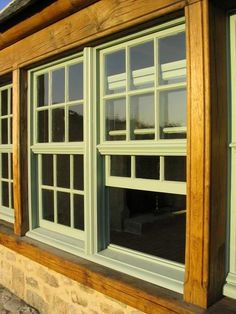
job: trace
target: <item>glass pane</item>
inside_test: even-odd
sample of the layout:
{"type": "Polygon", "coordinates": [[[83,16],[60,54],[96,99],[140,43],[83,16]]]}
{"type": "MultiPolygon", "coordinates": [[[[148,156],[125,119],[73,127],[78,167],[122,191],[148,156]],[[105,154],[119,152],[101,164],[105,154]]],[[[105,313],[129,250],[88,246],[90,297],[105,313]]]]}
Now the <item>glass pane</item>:
{"type": "Polygon", "coordinates": [[[13,111],[12,107],[13,103],[13,93],[12,95],[13,91],[12,93],[12,88],[10,88],[10,113],[11,115],[13,111]]]}
{"type": "Polygon", "coordinates": [[[148,254],[184,264],[185,254],[185,239],[186,203],[185,196],[136,190],[113,188],[109,188],[108,193],[110,217],[110,243],[148,254]]]}
{"type": "Polygon", "coordinates": [[[183,32],[176,35],[166,37],[159,40],[159,57],[160,71],[159,78],[160,84],[166,84],[182,82],[186,80],[186,60],[185,62],[186,56],[185,33],[183,32]]]}
{"type": "Polygon", "coordinates": [[[70,194],[62,192],[57,192],[57,205],[58,223],[66,226],[70,226],[70,194]]]}
{"type": "Polygon", "coordinates": [[[14,208],[14,194],[13,187],[13,183],[11,183],[11,200],[12,208],[14,208]]]}
{"type": "Polygon", "coordinates": [[[186,157],[180,156],[167,156],[169,157],[165,157],[165,180],[174,181],[180,181],[185,182],[186,180],[186,157]]]}
{"type": "Polygon", "coordinates": [[[49,84],[48,77],[48,72],[37,77],[37,106],[39,107],[43,106],[47,106],[49,104],[48,101],[48,89],[49,91],[48,84],[49,84]]]}
{"type": "Polygon", "coordinates": [[[160,93],[160,135],[162,139],[186,138],[186,89],[181,89],[179,90],[166,91],[160,93]]]}
{"type": "Polygon", "coordinates": [[[130,58],[131,74],[130,72],[131,80],[131,89],[136,89],[152,87],[154,86],[154,44],[152,40],[151,42],[147,42],[130,48],[130,58]]]}
{"type": "Polygon", "coordinates": [[[81,195],[74,195],[74,227],[77,229],[84,230],[84,197],[81,195]]]}
{"type": "Polygon", "coordinates": [[[70,155],[57,155],[57,186],[60,187],[66,188],[70,188],[70,155]]]}
{"type": "Polygon", "coordinates": [[[107,54],[105,57],[105,88],[106,94],[111,94],[115,93],[124,92],[126,89],[126,71],[125,50],[123,49],[113,53],[107,54]]]}
{"type": "Polygon", "coordinates": [[[52,141],[55,142],[63,142],[65,139],[65,112],[64,108],[60,108],[52,110],[52,141]]]}
{"type": "Polygon", "coordinates": [[[83,190],[84,188],[84,164],[83,155],[74,155],[74,189],[79,190],[83,190]]]}
{"type": "Polygon", "coordinates": [[[10,166],[11,168],[10,167],[11,171],[11,178],[13,181],[13,155],[14,154],[10,153],[10,160],[11,158],[10,162],[10,166]]]}
{"type": "Polygon", "coordinates": [[[154,94],[147,94],[143,95],[135,96],[131,97],[131,139],[137,140],[150,139],[154,139],[155,135],[155,121],[154,98],[154,94]]]}
{"type": "Polygon", "coordinates": [[[10,140],[10,144],[12,144],[12,118],[9,118],[10,126],[9,132],[10,140]]]}
{"type": "Polygon", "coordinates": [[[43,219],[54,222],[54,192],[49,190],[44,190],[43,188],[42,193],[42,215],[43,219]]]}
{"type": "Polygon", "coordinates": [[[2,144],[8,144],[8,119],[6,118],[4,119],[2,119],[1,122],[1,130],[2,140],[2,144]]]}
{"type": "Polygon", "coordinates": [[[130,177],[131,175],[131,157],[129,156],[125,156],[113,155],[115,156],[110,156],[111,160],[111,176],[117,176],[126,177],[130,177]]]}
{"type": "Polygon", "coordinates": [[[48,132],[48,110],[46,110],[38,112],[38,142],[41,143],[45,143],[49,141],[48,132]]]}
{"type": "Polygon", "coordinates": [[[108,101],[106,103],[106,139],[109,140],[125,140],[126,138],[126,103],[125,98],[121,98],[123,99],[119,99],[108,101]]]}
{"type": "Polygon", "coordinates": [[[69,101],[75,101],[73,100],[83,99],[83,63],[78,63],[80,64],[76,64],[69,66],[69,101]]]}
{"type": "Polygon", "coordinates": [[[65,70],[66,69],[62,68],[52,72],[52,104],[64,103],[65,101],[65,70]]]}
{"type": "Polygon", "coordinates": [[[137,156],[135,157],[136,163],[136,178],[153,179],[159,179],[160,175],[160,157],[156,156],[137,156]]]}
{"type": "Polygon", "coordinates": [[[8,114],[8,90],[3,90],[1,93],[1,115],[3,116],[8,114]]]}
{"type": "Polygon", "coordinates": [[[6,207],[9,207],[9,186],[8,182],[2,182],[2,205],[6,207]]]}
{"type": "Polygon", "coordinates": [[[53,155],[43,154],[42,157],[42,184],[45,185],[53,186],[53,155]]]}
{"type": "Polygon", "coordinates": [[[73,142],[76,141],[83,141],[83,105],[74,105],[69,107],[69,141],[73,142]]]}
{"type": "Polygon", "coordinates": [[[9,176],[8,169],[9,171],[8,166],[8,153],[2,153],[2,178],[6,178],[6,180],[9,176]]]}

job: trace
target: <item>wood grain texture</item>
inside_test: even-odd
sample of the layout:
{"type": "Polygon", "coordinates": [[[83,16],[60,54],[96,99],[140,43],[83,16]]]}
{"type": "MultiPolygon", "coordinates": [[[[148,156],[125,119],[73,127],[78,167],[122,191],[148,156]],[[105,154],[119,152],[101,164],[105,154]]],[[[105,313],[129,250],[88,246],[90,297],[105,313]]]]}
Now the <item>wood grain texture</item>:
{"type": "Polygon", "coordinates": [[[187,24],[188,60],[188,155],[187,206],[188,210],[187,217],[186,269],[186,279],[184,297],[186,301],[206,308],[222,296],[222,289],[225,279],[225,243],[226,239],[225,228],[226,221],[227,179],[227,102],[226,79],[226,48],[222,48],[226,45],[226,17],[224,11],[216,8],[211,2],[204,1],[200,3],[193,4],[186,8],[187,24]]]}
{"type": "Polygon", "coordinates": [[[81,49],[83,45],[88,44],[95,40],[98,40],[104,37],[115,33],[151,20],[169,13],[175,12],[184,8],[185,4],[185,0],[161,0],[157,1],[147,0],[141,0],[137,1],[129,0],[100,0],[94,4],[78,12],[27,37],[4,49],[0,50],[0,75],[10,72],[14,63],[19,67],[27,66],[35,62],[75,48],[81,49]]]}

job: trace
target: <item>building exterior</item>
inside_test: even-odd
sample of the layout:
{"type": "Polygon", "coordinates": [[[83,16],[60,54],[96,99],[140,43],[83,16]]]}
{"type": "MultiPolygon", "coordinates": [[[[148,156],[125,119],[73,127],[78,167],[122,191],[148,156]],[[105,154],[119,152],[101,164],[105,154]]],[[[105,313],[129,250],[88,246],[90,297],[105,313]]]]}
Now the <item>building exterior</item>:
{"type": "Polygon", "coordinates": [[[223,311],[227,314],[225,302],[230,302],[231,313],[236,312],[236,239],[235,125],[236,96],[234,91],[236,59],[236,6],[234,1],[190,0],[99,0],[56,0],[52,1],[16,0],[0,12],[0,217],[0,255],[1,265],[0,282],[43,313],[202,313],[223,298],[223,311]]]}

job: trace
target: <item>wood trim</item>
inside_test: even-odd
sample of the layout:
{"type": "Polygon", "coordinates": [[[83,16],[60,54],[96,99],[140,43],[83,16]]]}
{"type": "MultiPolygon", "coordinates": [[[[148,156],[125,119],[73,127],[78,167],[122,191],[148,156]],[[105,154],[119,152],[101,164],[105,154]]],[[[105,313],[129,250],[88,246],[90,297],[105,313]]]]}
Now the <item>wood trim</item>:
{"type": "MultiPolygon", "coordinates": [[[[0,50],[27,36],[46,27],[51,24],[52,24],[61,19],[66,17],[87,6],[99,0],[57,0],[57,1],[47,6],[47,7],[26,19],[7,29],[3,32],[0,31],[0,50]]],[[[37,6],[36,2],[33,6],[37,6]]]]}
{"type": "Polygon", "coordinates": [[[16,236],[6,226],[0,225],[0,244],[26,257],[74,280],[91,288],[148,314],[199,314],[204,312],[198,307],[186,304],[182,299],[182,295],[132,277],[105,267],[53,248],[26,237],[20,238],[16,236]]]}
{"type": "Polygon", "coordinates": [[[26,114],[27,108],[26,104],[27,96],[27,83],[26,72],[21,72],[17,67],[13,72],[13,124],[12,128],[13,138],[13,187],[14,199],[15,219],[14,230],[16,235],[24,235],[27,230],[28,232],[28,210],[27,203],[28,205],[27,196],[27,143],[27,118],[26,114]],[[25,204],[23,209],[22,204],[25,204]]]}
{"type": "Polygon", "coordinates": [[[131,27],[150,21],[164,15],[178,11],[184,8],[185,4],[185,0],[161,0],[157,1],[147,0],[141,0],[137,1],[129,0],[124,1],[108,0],[100,0],[92,5],[74,14],[27,37],[4,49],[0,50],[0,75],[10,72],[14,64],[20,67],[28,66],[33,63],[66,51],[80,47],[93,41],[101,40],[105,36],[112,35],[114,39],[114,33],[126,30],[131,27]]]}
{"type": "Polygon", "coordinates": [[[192,4],[186,7],[188,67],[188,131],[187,160],[188,168],[187,191],[187,226],[186,249],[186,267],[184,297],[185,301],[201,306],[205,308],[221,297],[225,273],[225,230],[227,171],[227,138],[226,121],[227,117],[226,94],[226,64],[225,59],[226,47],[222,50],[222,45],[226,44],[225,20],[222,16],[223,12],[215,11],[214,6],[207,0],[192,4]]]}

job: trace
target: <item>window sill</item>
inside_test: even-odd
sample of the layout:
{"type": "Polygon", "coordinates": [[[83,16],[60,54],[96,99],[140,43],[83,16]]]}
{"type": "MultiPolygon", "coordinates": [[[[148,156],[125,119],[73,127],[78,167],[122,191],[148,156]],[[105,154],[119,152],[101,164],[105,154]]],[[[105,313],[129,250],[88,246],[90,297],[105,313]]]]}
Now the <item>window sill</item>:
{"type": "Polygon", "coordinates": [[[158,313],[162,314],[175,313],[184,314],[203,313],[200,308],[185,303],[182,298],[182,295],[140,280],[119,272],[78,257],[54,248],[27,237],[20,238],[14,235],[13,230],[5,224],[0,224],[0,244],[24,256],[72,279],[128,305],[136,308],[146,313],[158,313]]]}

